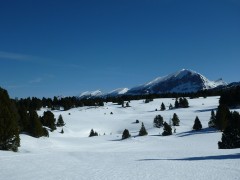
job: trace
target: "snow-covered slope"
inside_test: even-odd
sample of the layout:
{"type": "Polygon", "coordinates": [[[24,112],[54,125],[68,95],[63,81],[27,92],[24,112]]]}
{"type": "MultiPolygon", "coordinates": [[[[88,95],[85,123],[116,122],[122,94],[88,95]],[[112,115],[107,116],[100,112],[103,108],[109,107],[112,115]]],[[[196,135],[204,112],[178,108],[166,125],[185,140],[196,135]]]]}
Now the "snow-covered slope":
{"type": "Polygon", "coordinates": [[[140,94],[157,93],[157,94],[170,92],[171,93],[177,93],[196,92],[200,90],[209,89],[210,89],[214,88],[220,85],[226,85],[226,84],[222,79],[215,81],[211,81],[209,80],[204,76],[194,71],[185,69],[183,69],[179,71],[163,77],[159,77],[145,84],[135,87],[131,89],[126,93],[131,94],[140,94]]]}
{"type": "Polygon", "coordinates": [[[82,93],[77,97],[82,98],[91,98],[96,97],[100,97],[104,94],[99,90],[95,90],[97,91],[87,91],[82,93]]]}
{"type": "MultiPolygon", "coordinates": [[[[207,180],[226,180],[239,179],[240,165],[239,167],[240,157],[239,149],[224,150],[218,150],[217,143],[221,138],[221,133],[212,129],[206,128],[208,123],[212,109],[216,109],[218,105],[219,97],[207,97],[209,98],[188,99],[190,107],[186,109],[177,109],[162,111],[155,111],[156,108],[159,109],[162,102],[168,107],[170,103],[174,104],[175,99],[170,98],[160,99],[156,99],[152,102],[145,104],[142,100],[129,102],[131,107],[127,108],[123,108],[119,105],[108,103],[103,107],[87,107],[75,108],[68,111],[53,111],[56,118],[61,114],[67,126],[63,127],[64,134],[60,134],[61,128],[51,133],[49,138],[35,138],[25,135],[21,135],[21,146],[18,153],[0,151],[0,179],[15,180],[29,180],[36,179],[53,180],[51,179],[92,180],[133,180],[146,179],[157,180],[162,179],[207,180]],[[165,137],[158,135],[162,133],[163,129],[153,128],[153,120],[156,115],[161,114],[167,123],[174,113],[178,114],[180,121],[180,126],[176,127],[176,132],[171,136],[165,137]],[[192,131],[192,127],[196,116],[198,116],[203,126],[202,131],[192,131]],[[142,121],[148,132],[148,136],[141,137],[137,136],[138,132],[141,126],[142,121]],[[125,128],[129,130],[132,136],[130,139],[120,141],[122,133],[125,128]],[[102,136],[88,138],[89,133],[92,128],[102,136]],[[141,122],[138,124],[135,123],[137,118],[141,122]],[[109,112],[113,112],[112,116],[109,112]]],[[[41,116],[44,110],[38,112],[41,116]]],[[[233,109],[239,111],[240,109],[233,109]]]]}
{"type": "Polygon", "coordinates": [[[116,89],[112,91],[111,91],[108,93],[104,94],[104,97],[112,97],[113,95],[113,97],[126,94],[127,93],[129,89],[127,88],[120,88],[116,89]]]}

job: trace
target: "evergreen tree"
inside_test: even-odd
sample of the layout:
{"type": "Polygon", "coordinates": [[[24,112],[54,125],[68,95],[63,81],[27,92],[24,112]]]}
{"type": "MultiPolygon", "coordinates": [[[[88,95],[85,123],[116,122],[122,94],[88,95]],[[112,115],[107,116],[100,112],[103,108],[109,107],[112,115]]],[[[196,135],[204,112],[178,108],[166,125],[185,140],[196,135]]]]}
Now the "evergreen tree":
{"type": "Polygon", "coordinates": [[[98,132],[97,134],[96,130],[95,133],[93,129],[91,129],[89,137],[98,136],[98,132]]]}
{"type": "Polygon", "coordinates": [[[173,109],[173,107],[171,103],[169,106],[169,110],[173,109]]]}
{"type": "Polygon", "coordinates": [[[219,149],[227,149],[240,148],[240,130],[236,128],[231,127],[233,126],[229,126],[223,131],[222,136],[221,143],[219,140],[218,145],[219,149]]]}
{"type": "Polygon", "coordinates": [[[185,98],[183,98],[181,103],[181,107],[185,108],[189,107],[189,104],[187,99],[185,98]]]}
{"type": "Polygon", "coordinates": [[[61,113],[58,118],[57,125],[57,127],[61,127],[65,125],[64,121],[63,120],[61,113]]]}
{"type": "Polygon", "coordinates": [[[194,130],[201,130],[202,129],[202,125],[198,117],[199,116],[196,116],[195,121],[193,127],[194,130]]]}
{"type": "Polygon", "coordinates": [[[215,122],[216,124],[216,116],[214,112],[214,110],[211,111],[211,116],[209,122],[208,121],[208,126],[211,128],[215,128],[216,126],[215,122]]]}
{"type": "Polygon", "coordinates": [[[31,110],[30,113],[30,129],[29,127],[30,135],[37,138],[38,138],[44,135],[44,130],[41,123],[40,118],[39,118],[37,113],[35,112],[37,111],[31,110]]]}
{"type": "Polygon", "coordinates": [[[43,126],[49,127],[51,130],[52,131],[56,130],[56,125],[55,123],[56,119],[54,118],[54,114],[50,111],[45,111],[42,118],[42,122],[43,126]]]}
{"type": "Polygon", "coordinates": [[[26,108],[24,107],[26,106],[20,106],[18,111],[19,117],[20,115],[19,122],[20,132],[29,132],[29,128],[30,124],[29,115],[26,108]]]}
{"type": "Polygon", "coordinates": [[[230,119],[231,114],[230,116],[230,113],[229,108],[225,105],[224,104],[220,104],[218,107],[218,109],[216,115],[216,124],[215,124],[217,128],[218,129],[222,131],[227,127],[230,119]]]}
{"type": "Polygon", "coordinates": [[[93,129],[92,128],[89,135],[89,137],[91,137],[95,135],[95,133],[93,129]]]}
{"type": "Polygon", "coordinates": [[[122,139],[126,139],[130,137],[131,137],[131,136],[128,130],[126,128],[123,132],[122,137],[122,139]]]}
{"type": "Polygon", "coordinates": [[[126,107],[130,107],[129,102],[127,102],[126,105],[126,107]]]}
{"type": "Polygon", "coordinates": [[[163,126],[164,126],[162,135],[165,136],[172,135],[172,129],[170,125],[168,123],[164,122],[163,126]]]}
{"type": "Polygon", "coordinates": [[[161,115],[157,115],[154,119],[153,124],[153,126],[159,128],[163,126],[163,117],[161,115]]]}
{"type": "Polygon", "coordinates": [[[180,121],[176,113],[174,113],[173,116],[172,120],[173,126],[179,126],[179,123],[180,121]]]}
{"type": "Polygon", "coordinates": [[[143,123],[142,124],[141,128],[139,132],[139,136],[143,136],[148,135],[148,134],[143,123]]]}
{"type": "Polygon", "coordinates": [[[162,101],[161,107],[161,111],[164,111],[166,109],[164,103],[162,101]]]}
{"type": "Polygon", "coordinates": [[[5,150],[18,151],[18,147],[20,146],[20,139],[19,134],[18,121],[17,117],[18,117],[17,113],[13,107],[14,105],[11,101],[6,90],[0,88],[0,150],[5,150]]]}
{"type": "Polygon", "coordinates": [[[175,108],[179,108],[179,103],[177,98],[176,97],[175,104],[175,108]]]}

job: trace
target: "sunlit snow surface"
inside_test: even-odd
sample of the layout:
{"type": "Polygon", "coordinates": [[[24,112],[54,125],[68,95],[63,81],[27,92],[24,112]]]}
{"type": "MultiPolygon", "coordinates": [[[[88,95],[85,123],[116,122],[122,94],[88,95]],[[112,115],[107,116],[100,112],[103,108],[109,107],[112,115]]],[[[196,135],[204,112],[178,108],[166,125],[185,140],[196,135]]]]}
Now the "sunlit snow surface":
{"type": "MultiPolygon", "coordinates": [[[[160,111],[155,111],[156,107],[159,110],[162,102],[168,107],[170,103],[174,105],[175,99],[157,99],[147,104],[143,103],[143,100],[135,101],[130,101],[130,108],[123,108],[119,105],[108,103],[103,107],[94,108],[90,107],[75,108],[68,111],[54,111],[56,118],[61,113],[66,124],[64,128],[64,134],[60,134],[61,128],[51,133],[49,138],[41,138],[37,139],[26,135],[21,135],[21,146],[18,153],[0,151],[0,179],[18,180],[51,179],[102,180],[115,180],[119,179],[130,180],[148,179],[152,180],[167,179],[182,179],[186,180],[201,179],[225,179],[239,179],[240,175],[240,149],[224,150],[219,150],[217,144],[221,137],[221,133],[207,128],[207,124],[210,118],[211,110],[217,108],[219,97],[207,97],[209,98],[189,99],[190,108],[160,111]],[[154,128],[152,124],[153,120],[156,115],[161,114],[167,123],[172,116],[176,112],[180,119],[180,126],[176,128],[176,134],[166,137],[160,136],[162,129],[154,128]],[[192,130],[193,123],[196,116],[198,116],[203,126],[203,130],[197,132],[192,130]],[[142,121],[144,123],[149,135],[144,137],[137,136],[142,121]],[[121,141],[121,133],[126,128],[129,130],[133,138],[121,141]],[[87,137],[92,128],[102,135],[100,136],[91,138],[87,137]],[[134,123],[137,118],[141,122],[138,124],[134,123]],[[113,112],[112,116],[109,112],[113,112]]],[[[43,115],[41,110],[38,115],[43,115]]]]}

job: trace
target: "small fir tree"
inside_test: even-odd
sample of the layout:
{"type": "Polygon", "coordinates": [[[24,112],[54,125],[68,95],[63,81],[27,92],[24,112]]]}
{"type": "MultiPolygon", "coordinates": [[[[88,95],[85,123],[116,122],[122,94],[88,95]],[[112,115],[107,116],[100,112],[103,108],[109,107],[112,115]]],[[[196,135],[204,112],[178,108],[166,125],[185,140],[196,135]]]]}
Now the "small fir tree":
{"type": "Polygon", "coordinates": [[[153,124],[153,126],[159,128],[163,126],[163,117],[161,115],[157,115],[154,119],[153,124]]]}
{"type": "Polygon", "coordinates": [[[163,126],[164,126],[162,135],[165,136],[173,135],[172,134],[172,127],[166,122],[164,122],[163,126]]]}
{"type": "Polygon", "coordinates": [[[169,106],[169,110],[173,109],[173,107],[171,103],[169,106]]]}
{"type": "Polygon", "coordinates": [[[56,119],[54,118],[54,114],[50,111],[45,111],[42,118],[41,117],[43,126],[49,127],[51,130],[52,131],[56,130],[56,125],[55,123],[56,119]]]}
{"type": "Polygon", "coordinates": [[[208,121],[208,126],[211,128],[215,128],[216,126],[215,122],[216,124],[216,117],[213,109],[211,112],[211,116],[209,122],[208,121]]]}
{"type": "Polygon", "coordinates": [[[129,102],[127,102],[126,105],[126,107],[130,107],[129,102]]]}
{"type": "Polygon", "coordinates": [[[139,132],[139,136],[143,136],[148,135],[148,134],[145,128],[144,124],[143,122],[141,128],[139,132]]]}
{"type": "Polygon", "coordinates": [[[160,107],[161,111],[164,111],[166,108],[163,102],[162,101],[161,108],[160,107]]]}
{"type": "Polygon", "coordinates": [[[180,121],[176,113],[174,113],[173,116],[172,120],[173,126],[179,126],[180,121]]]}
{"type": "Polygon", "coordinates": [[[193,127],[194,130],[201,130],[202,129],[202,125],[198,117],[199,116],[196,116],[193,127]]]}
{"type": "Polygon", "coordinates": [[[176,97],[175,104],[175,108],[179,108],[179,103],[177,98],[176,97]]]}
{"type": "Polygon", "coordinates": [[[131,137],[131,136],[128,130],[126,128],[123,132],[122,137],[122,139],[126,139],[130,137],[131,137]]]}
{"type": "Polygon", "coordinates": [[[60,114],[58,118],[57,125],[56,123],[57,127],[61,127],[65,125],[64,121],[61,114],[60,114]]]}

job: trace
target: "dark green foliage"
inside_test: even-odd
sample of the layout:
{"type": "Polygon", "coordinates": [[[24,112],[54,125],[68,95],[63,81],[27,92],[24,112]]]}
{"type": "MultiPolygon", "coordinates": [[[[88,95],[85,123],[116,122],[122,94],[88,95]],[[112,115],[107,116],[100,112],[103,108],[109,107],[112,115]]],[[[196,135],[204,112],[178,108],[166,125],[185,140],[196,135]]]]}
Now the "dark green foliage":
{"type": "Polygon", "coordinates": [[[177,98],[176,97],[175,104],[175,108],[179,108],[179,103],[177,98]]]}
{"type": "Polygon", "coordinates": [[[231,112],[231,117],[229,122],[229,126],[231,126],[235,129],[239,129],[240,131],[240,116],[239,112],[235,111],[233,112],[231,112]]]}
{"type": "Polygon", "coordinates": [[[39,116],[38,118],[38,113],[37,115],[36,111],[32,110],[30,112],[30,123],[29,132],[31,136],[38,138],[44,135],[45,134],[44,131],[44,127],[43,129],[39,116]]]}
{"type": "Polygon", "coordinates": [[[174,113],[173,116],[172,120],[173,126],[179,126],[180,121],[176,113],[174,113]]]}
{"type": "Polygon", "coordinates": [[[217,129],[223,131],[228,125],[230,118],[231,120],[231,115],[228,107],[226,106],[228,105],[220,104],[218,107],[218,109],[216,115],[216,121],[215,121],[216,123],[215,124],[217,129]]]}
{"type": "Polygon", "coordinates": [[[166,108],[163,102],[162,101],[161,108],[160,107],[161,111],[164,111],[166,108]]]}
{"type": "Polygon", "coordinates": [[[208,126],[211,128],[215,128],[216,126],[216,116],[214,112],[214,110],[211,111],[211,116],[209,122],[208,121],[208,126]]]}
{"type": "Polygon", "coordinates": [[[6,90],[0,88],[0,150],[10,150],[15,152],[18,151],[18,147],[20,146],[20,141],[18,123],[18,114],[15,106],[10,99],[6,90]]]}
{"type": "Polygon", "coordinates": [[[24,106],[20,106],[18,110],[19,116],[20,116],[19,121],[20,132],[29,132],[29,128],[30,124],[29,115],[26,108],[24,106]]]}
{"type": "Polygon", "coordinates": [[[165,136],[173,135],[172,134],[172,129],[170,125],[166,122],[164,122],[163,126],[164,126],[162,135],[165,136]]]}
{"type": "Polygon", "coordinates": [[[148,134],[143,123],[142,124],[141,128],[139,132],[139,136],[143,136],[148,135],[148,134]]]}
{"type": "Polygon", "coordinates": [[[135,123],[139,123],[139,119],[138,121],[137,119],[135,123]]]}
{"type": "Polygon", "coordinates": [[[163,117],[161,115],[157,115],[157,117],[156,115],[153,122],[153,126],[159,128],[163,126],[163,117]]]}
{"type": "Polygon", "coordinates": [[[193,127],[194,130],[201,130],[202,129],[202,125],[198,117],[199,116],[196,116],[193,127]]]}
{"type": "Polygon", "coordinates": [[[63,120],[61,113],[58,118],[57,124],[56,125],[57,127],[61,127],[65,125],[64,121],[63,120]]]}
{"type": "Polygon", "coordinates": [[[50,128],[52,132],[53,131],[56,130],[56,125],[55,123],[56,119],[54,118],[54,114],[50,111],[45,111],[41,119],[42,121],[42,125],[50,128]]]}
{"type": "Polygon", "coordinates": [[[173,107],[171,103],[169,106],[169,110],[173,109],[173,107]]]}
{"type": "Polygon", "coordinates": [[[219,149],[227,149],[240,148],[240,130],[236,128],[231,127],[233,126],[229,126],[223,131],[222,136],[221,143],[219,140],[218,145],[219,149]]]}
{"type": "Polygon", "coordinates": [[[114,112],[110,112],[111,116],[113,113],[114,112]]]}
{"type": "Polygon", "coordinates": [[[123,132],[122,137],[122,139],[126,139],[130,137],[131,137],[131,136],[128,130],[126,128],[123,132]]]}
{"type": "Polygon", "coordinates": [[[154,100],[152,98],[148,98],[147,99],[146,98],[144,102],[146,103],[148,103],[154,100]]]}
{"type": "Polygon", "coordinates": [[[130,107],[129,102],[127,102],[126,105],[126,107],[130,107]]]}
{"type": "Polygon", "coordinates": [[[219,101],[220,104],[224,104],[228,106],[236,107],[240,105],[240,86],[238,86],[236,87],[231,89],[222,93],[222,94],[219,101]]]}
{"type": "Polygon", "coordinates": [[[93,129],[91,129],[89,136],[89,137],[98,136],[98,134],[95,130],[95,133],[93,129]]]}

